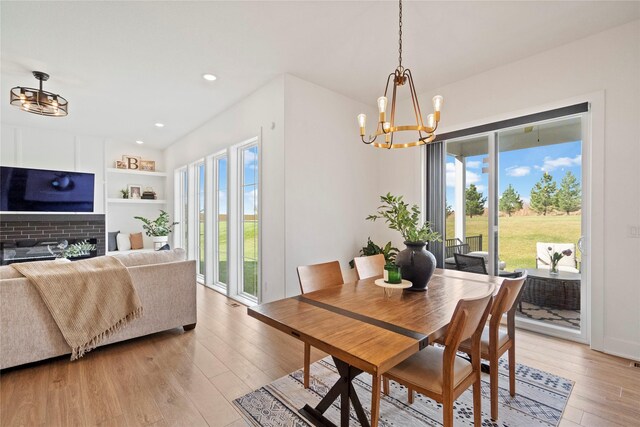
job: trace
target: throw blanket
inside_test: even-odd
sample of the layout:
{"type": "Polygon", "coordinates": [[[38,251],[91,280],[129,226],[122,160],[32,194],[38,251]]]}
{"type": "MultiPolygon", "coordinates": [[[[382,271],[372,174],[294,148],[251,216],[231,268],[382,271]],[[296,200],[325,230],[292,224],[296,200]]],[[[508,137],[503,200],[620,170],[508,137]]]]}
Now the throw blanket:
{"type": "Polygon", "coordinates": [[[71,360],[75,360],[99,345],[104,340],[124,326],[130,321],[141,316],[143,309],[127,269],[117,258],[104,256],[73,262],[40,261],[11,265],[19,272],[26,277],[34,284],[72,351],[71,360]]]}

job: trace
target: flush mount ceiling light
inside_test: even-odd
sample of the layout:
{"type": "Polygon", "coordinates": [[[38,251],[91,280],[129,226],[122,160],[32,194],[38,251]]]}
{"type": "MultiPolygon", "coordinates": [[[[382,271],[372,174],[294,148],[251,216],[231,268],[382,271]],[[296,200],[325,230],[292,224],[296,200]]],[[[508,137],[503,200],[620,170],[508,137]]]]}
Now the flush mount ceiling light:
{"type": "Polygon", "coordinates": [[[144,144],[144,141],[138,140],[135,141],[136,143],[142,145],[140,144],[144,144]]]}
{"type": "Polygon", "coordinates": [[[32,71],[33,75],[39,82],[39,89],[18,86],[11,89],[10,96],[10,104],[20,108],[24,111],[35,114],[47,116],[62,117],[68,115],[68,101],[60,95],[55,94],[43,90],[43,81],[49,80],[49,75],[43,72],[37,71],[32,71]]]}
{"type": "Polygon", "coordinates": [[[208,74],[203,74],[203,78],[208,81],[214,81],[218,78],[215,75],[207,73],[208,74]]]}
{"type": "Polygon", "coordinates": [[[155,126],[159,128],[163,128],[165,125],[162,123],[155,123],[155,126]]]}
{"type": "Polygon", "coordinates": [[[375,133],[365,140],[366,114],[361,114],[357,117],[360,130],[360,135],[363,143],[380,148],[404,148],[428,144],[435,139],[435,131],[440,120],[440,112],[443,102],[443,97],[438,95],[433,98],[434,113],[427,116],[427,125],[424,124],[411,72],[408,68],[404,68],[402,64],[402,0],[399,0],[399,64],[395,71],[388,76],[385,88],[384,95],[377,99],[379,115],[378,125],[375,133]],[[408,125],[396,126],[396,103],[397,89],[408,83],[416,121],[416,125],[408,125]],[[417,131],[419,137],[416,141],[405,143],[394,143],[394,133],[405,131],[417,131]],[[387,121],[386,115],[388,100],[387,95],[390,82],[393,82],[390,121],[387,121]],[[375,142],[380,135],[384,135],[384,142],[375,142]]]}

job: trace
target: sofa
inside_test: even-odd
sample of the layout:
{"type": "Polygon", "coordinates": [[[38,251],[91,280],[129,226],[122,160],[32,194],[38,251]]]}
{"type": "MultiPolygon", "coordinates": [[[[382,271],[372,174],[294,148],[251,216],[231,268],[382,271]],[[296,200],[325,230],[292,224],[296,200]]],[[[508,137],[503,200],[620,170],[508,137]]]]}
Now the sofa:
{"type": "MultiPolygon", "coordinates": [[[[186,332],[196,326],[196,271],[195,260],[187,261],[183,248],[169,251],[148,252],[116,255],[129,271],[135,288],[143,306],[143,317],[134,320],[99,345],[101,346],[182,326],[186,332]]],[[[1,266],[0,271],[0,369],[3,369],[71,353],[70,349],[35,287],[11,266],[1,266]]],[[[84,357],[92,357],[90,353],[84,357]]]]}

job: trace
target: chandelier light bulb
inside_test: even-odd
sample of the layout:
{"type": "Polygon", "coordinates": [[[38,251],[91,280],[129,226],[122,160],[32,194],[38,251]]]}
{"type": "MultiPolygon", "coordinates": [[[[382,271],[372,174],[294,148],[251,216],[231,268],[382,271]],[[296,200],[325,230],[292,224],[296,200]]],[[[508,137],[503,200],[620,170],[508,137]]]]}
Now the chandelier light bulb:
{"type": "Polygon", "coordinates": [[[359,114],[357,117],[358,122],[360,129],[360,135],[363,136],[365,135],[366,119],[366,114],[359,114]]]}
{"type": "Polygon", "coordinates": [[[385,121],[386,108],[387,108],[388,101],[387,97],[383,96],[379,97],[377,101],[379,113],[380,118],[379,119],[380,123],[385,121]]]}
{"type": "Polygon", "coordinates": [[[388,122],[384,122],[383,125],[383,129],[386,133],[387,132],[390,130],[390,123],[388,122]]]}
{"type": "Polygon", "coordinates": [[[435,126],[435,121],[434,114],[429,114],[427,117],[427,127],[431,128],[432,130],[435,126]]]}
{"type": "Polygon", "coordinates": [[[435,95],[432,100],[433,104],[434,111],[439,112],[440,112],[441,109],[444,101],[442,96],[440,95],[435,95]]]}

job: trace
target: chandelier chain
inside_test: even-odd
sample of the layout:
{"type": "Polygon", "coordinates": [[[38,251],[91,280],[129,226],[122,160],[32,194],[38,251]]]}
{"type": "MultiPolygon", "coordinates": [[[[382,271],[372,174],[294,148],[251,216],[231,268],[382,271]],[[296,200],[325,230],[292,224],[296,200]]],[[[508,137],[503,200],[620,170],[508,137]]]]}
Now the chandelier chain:
{"type": "Polygon", "coordinates": [[[402,0],[399,0],[399,51],[399,69],[402,69],[402,0]]]}

